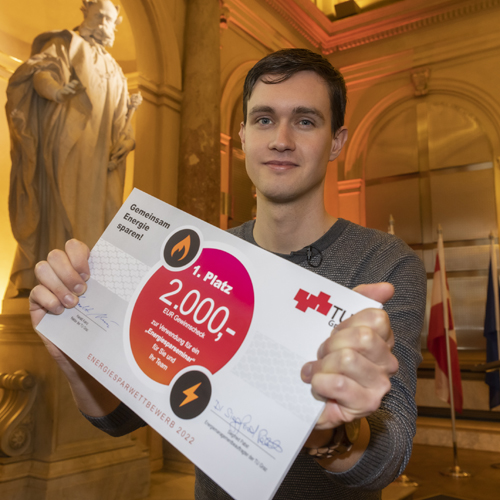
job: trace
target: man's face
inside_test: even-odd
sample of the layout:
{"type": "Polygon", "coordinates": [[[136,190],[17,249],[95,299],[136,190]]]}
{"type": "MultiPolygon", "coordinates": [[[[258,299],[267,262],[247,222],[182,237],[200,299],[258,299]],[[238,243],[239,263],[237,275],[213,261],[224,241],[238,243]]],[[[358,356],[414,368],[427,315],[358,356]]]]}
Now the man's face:
{"type": "MultiPolygon", "coordinates": [[[[340,152],[346,136],[346,130],[336,135],[342,139],[334,138],[331,128],[331,110],[327,84],[320,76],[310,71],[303,71],[280,83],[274,84],[266,84],[260,81],[255,85],[247,106],[247,123],[241,124],[240,136],[246,157],[246,170],[259,195],[275,203],[285,203],[311,196],[323,196],[323,185],[328,162],[336,158],[340,152]]],[[[271,80],[272,76],[266,75],[265,80],[271,80]]]]}
{"type": "Polygon", "coordinates": [[[116,21],[118,16],[118,12],[112,2],[107,0],[101,0],[89,7],[88,14],[83,23],[83,24],[91,33],[91,37],[104,46],[112,46],[114,42],[115,36],[116,21]]]}

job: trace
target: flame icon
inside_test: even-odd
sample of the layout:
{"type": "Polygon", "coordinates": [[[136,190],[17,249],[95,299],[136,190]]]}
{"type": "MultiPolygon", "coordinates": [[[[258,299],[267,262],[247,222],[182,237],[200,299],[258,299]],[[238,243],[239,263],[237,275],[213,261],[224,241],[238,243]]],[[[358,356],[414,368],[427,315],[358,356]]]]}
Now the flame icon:
{"type": "Polygon", "coordinates": [[[190,263],[198,257],[201,247],[201,241],[200,236],[196,230],[189,228],[182,228],[168,238],[163,249],[163,259],[167,267],[178,270],[183,269],[190,265],[190,263]]]}
{"type": "Polygon", "coordinates": [[[181,257],[176,260],[180,261],[185,258],[189,251],[191,243],[191,239],[189,234],[188,236],[178,243],[172,248],[171,254],[172,258],[176,252],[180,252],[183,251],[183,253],[181,257]]]}

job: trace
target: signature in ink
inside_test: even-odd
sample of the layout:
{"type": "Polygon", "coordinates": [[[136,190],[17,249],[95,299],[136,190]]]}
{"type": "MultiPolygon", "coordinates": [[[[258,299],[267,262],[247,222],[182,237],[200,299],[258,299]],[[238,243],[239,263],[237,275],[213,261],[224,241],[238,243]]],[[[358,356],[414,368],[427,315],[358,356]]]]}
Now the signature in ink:
{"type": "Polygon", "coordinates": [[[92,317],[99,323],[103,324],[108,330],[111,324],[111,323],[119,327],[119,324],[113,320],[109,318],[107,314],[103,313],[93,312],[95,308],[88,305],[82,304],[82,299],[87,298],[83,295],[79,298],[80,300],[76,307],[86,314],[87,316],[92,317]]]}
{"type": "Polygon", "coordinates": [[[222,411],[223,407],[219,402],[218,400],[215,401],[214,410],[218,411],[222,411]]]}
{"type": "MultiPolygon", "coordinates": [[[[248,414],[243,417],[239,417],[234,414],[232,408],[228,407],[223,414],[224,417],[229,420],[230,430],[237,434],[241,432],[242,433],[266,448],[273,450],[279,453],[283,452],[280,440],[275,440],[270,437],[267,429],[263,428],[259,425],[252,424],[252,416],[248,414]]],[[[213,409],[221,413],[224,407],[223,407],[217,399],[213,409]]]]}
{"type": "Polygon", "coordinates": [[[268,436],[268,432],[266,429],[262,429],[259,433],[258,435],[257,442],[268,448],[277,451],[279,454],[283,451],[281,447],[281,444],[279,440],[273,440],[268,436]]]}

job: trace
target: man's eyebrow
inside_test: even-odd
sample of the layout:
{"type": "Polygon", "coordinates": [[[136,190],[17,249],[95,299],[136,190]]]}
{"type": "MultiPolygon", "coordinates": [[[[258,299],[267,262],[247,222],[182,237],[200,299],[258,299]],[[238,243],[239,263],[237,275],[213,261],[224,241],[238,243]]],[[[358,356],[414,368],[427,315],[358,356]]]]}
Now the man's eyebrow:
{"type": "Polygon", "coordinates": [[[248,114],[250,116],[255,114],[264,112],[265,113],[273,113],[275,109],[270,106],[264,105],[260,105],[262,106],[256,106],[251,109],[248,114]]]}
{"type": "MultiPolygon", "coordinates": [[[[298,106],[292,110],[292,115],[300,115],[298,114],[307,115],[313,115],[319,118],[320,120],[325,121],[324,115],[319,109],[312,107],[302,106],[298,106]]],[[[275,109],[273,107],[266,105],[256,105],[249,111],[248,116],[252,116],[256,114],[263,113],[275,113],[275,109]]]]}
{"type": "Polygon", "coordinates": [[[293,114],[298,115],[298,114],[313,115],[317,116],[319,118],[324,121],[326,119],[325,118],[323,114],[319,109],[313,107],[311,107],[300,106],[293,109],[293,114]]]}

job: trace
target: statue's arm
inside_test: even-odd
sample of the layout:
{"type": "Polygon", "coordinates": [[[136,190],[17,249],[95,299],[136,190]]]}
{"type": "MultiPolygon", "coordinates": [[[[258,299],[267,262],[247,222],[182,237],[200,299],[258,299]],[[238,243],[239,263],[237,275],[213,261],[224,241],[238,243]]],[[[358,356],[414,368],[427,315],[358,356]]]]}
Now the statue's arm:
{"type": "Polygon", "coordinates": [[[131,120],[134,113],[143,100],[142,96],[139,91],[138,93],[133,94],[128,98],[127,96],[127,111],[125,124],[119,135],[118,139],[115,143],[110,153],[110,160],[108,168],[111,171],[117,167],[118,163],[124,160],[130,151],[132,151],[135,147],[134,133],[131,124],[131,120]]]}
{"type": "Polygon", "coordinates": [[[57,81],[54,78],[51,72],[49,71],[40,70],[33,75],[33,85],[37,93],[43,98],[57,102],[62,103],[85,89],[78,80],[71,80],[68,84],[62,85],[57,81]]]}

